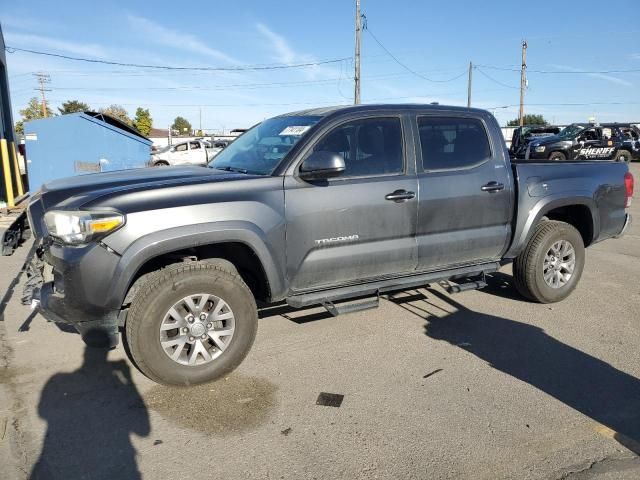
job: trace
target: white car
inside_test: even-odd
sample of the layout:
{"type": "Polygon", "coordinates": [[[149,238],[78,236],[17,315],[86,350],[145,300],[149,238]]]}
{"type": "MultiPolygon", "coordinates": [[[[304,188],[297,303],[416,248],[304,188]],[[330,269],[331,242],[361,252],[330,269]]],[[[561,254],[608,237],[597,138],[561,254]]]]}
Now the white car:
{"type": "Polygon", "coordinates": [[[222,150],[219,148],[212,148],[208,142],[201,140],[193,140],[169,146],[152,154],[150,162],[150,166],[190,165],[205,165],[222,150]]]}

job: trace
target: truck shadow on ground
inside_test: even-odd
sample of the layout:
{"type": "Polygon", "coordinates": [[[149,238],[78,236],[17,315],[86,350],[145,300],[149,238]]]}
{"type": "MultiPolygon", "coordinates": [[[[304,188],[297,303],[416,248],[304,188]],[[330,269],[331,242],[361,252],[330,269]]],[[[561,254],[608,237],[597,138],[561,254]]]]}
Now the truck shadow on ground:
{"type": "MultiPolygon", "coordinates": [[[[430,289],[424,290],[430,297],[419,292],[390,300],[426,320],[425,334],[431,338],[447,342],[472,354],[495,368],[540,390],[614,431],[613,436],[618,442],[636,454],[640,455],[640,380],[589,354],[563,343],[549,335],[541,328],[516,321],[472,311],[439,291],[430,289]]],[[[503,282],[503,278],[489,281],[503,282]]]]}
{"type": "Polygon", "coordinates": [[[47,429],[40,456],[31,473],[30,479],[66,479],[79,478],[132,479],[141,478],[136,459],[136,451],[131,442],[131,434],[146,437],[150,432],[149,414],[132,379],[129,365],[123,360],[107,361],[108,348],[86,348],[82,366],[73,372],[55,374],[47,382],[41,394],[38,409],[39,416],[47,422],[47,429]]]}

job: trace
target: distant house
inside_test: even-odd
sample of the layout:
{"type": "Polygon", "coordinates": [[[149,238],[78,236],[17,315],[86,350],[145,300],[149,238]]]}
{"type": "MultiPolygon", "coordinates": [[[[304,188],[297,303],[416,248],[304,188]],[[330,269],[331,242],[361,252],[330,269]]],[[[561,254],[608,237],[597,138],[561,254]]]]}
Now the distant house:
{"type": "Polygon", "coordinates": [[[167,129],[152,128],[148,136],[149,137],[151,138],[156,137],[168,137],[169,135],[169,130],[167,129]]]}

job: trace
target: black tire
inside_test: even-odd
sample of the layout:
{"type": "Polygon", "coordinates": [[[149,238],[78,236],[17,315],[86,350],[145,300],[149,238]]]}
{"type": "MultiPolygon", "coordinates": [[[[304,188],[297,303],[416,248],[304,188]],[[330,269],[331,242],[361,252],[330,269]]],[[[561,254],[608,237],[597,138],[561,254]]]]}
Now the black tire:
{"type": "Polygon", "coordinates": [[[552,161],[564,161],[566,160],[566,156],[564,153],[560,152],[552,152],[549,157],[549,160],[552,161]]]}
{"type": "Polygon", "coordinates": [[[232,264],[225,260],[209,260],[197,262],[187,262],[170,266],[148,275],[134,293],[126,322],[124,339],[127,343],[127,351],[133,363],[142,373],[155,382],[170,385],[191,385],[211,381],[224,376],[237,367],[247,355],[255,339],[258,322],[257,308],[253,295],[232,264]],[[225,350],[210,362],[198,365],[184,365],[172,360],[164,350],[160,342],[160,326],[166,314],[173,305],[185,296],[207,293],[223,299],[232,310],[235,320],[234,332],[225,350]]]}
{"type": "Polygon", "coordinates": [[[515,260],[513,264],[513,274],[515,286],[521,295],[530,300],[542,303],[553,303],[565,299],[576,287],[581,277],[585,261],[585,250],[583,240],[580,234],[573,226],[563,222],[546,220],[539,223],[525,249],[515,260]],[[571,276],[565,285],[554,288],[548,285],[544,279],[543,268],[545,257],[551,246],[561,240],[566,240],[573,246],[575,253],[575,266],[571,276]]]}
{"type": "Polygon", "coordinates": [[[169,166],[169,163],[165,161],[158,161],[153,164],[153,167],[165,167],[169,166]]]}
{"type": "Polygon", "coordinates": [[[616,155],[615,157],[615,161],[628,163],[630,162],[632,157],[630,152],[626,150],[619,150],[616,155]]]}

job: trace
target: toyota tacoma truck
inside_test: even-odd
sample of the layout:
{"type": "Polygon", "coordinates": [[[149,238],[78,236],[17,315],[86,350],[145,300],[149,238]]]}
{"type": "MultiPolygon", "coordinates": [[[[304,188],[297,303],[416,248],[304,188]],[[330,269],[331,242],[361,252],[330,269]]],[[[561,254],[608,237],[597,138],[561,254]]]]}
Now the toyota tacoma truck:
{"type": "Polygon", "coordinates": [[[623,234],[631,219],[627,211],[633,192],[633,178],[624,162],[511,162],[499,125],[491,114],[483,110],[431,105],[371,105],[304,110],[267,119],[239,137],[206,167],[153,168],[94,174],[52,181],[32,197],[27,213],[37,244],[36,266],[43,281],[34,291],[34,302],[48,320],[73,324],[88,344],[101,337],[116,345],[120,332],[133,364],[156,383],[188,385],[212,380],[227,374],[241,362],[254,342],[258,323],[258,305],[286,302],[290,307],[325,306],[333,315],[376,306],[379,295],[444,280],[454,292],[485,286],[484,275],[512,261],[515,286],[524,297],[535,302],[557,302],[568,296],[578,284],[585,264],[585,247],[623,234]]]}
{"type": "Polygon", "coordinates": [[[521,145],[515,155],[519,159],[539,161],[544,160],[556,161],[575,160],[612,160],[624,162],[630,161],[632,154],[626,144],[627,139],[618,128],[606,127],[602,125],[580,124],[575,123],[568,126],[563,129],[556,135],[535,139],[521,145]]]}

